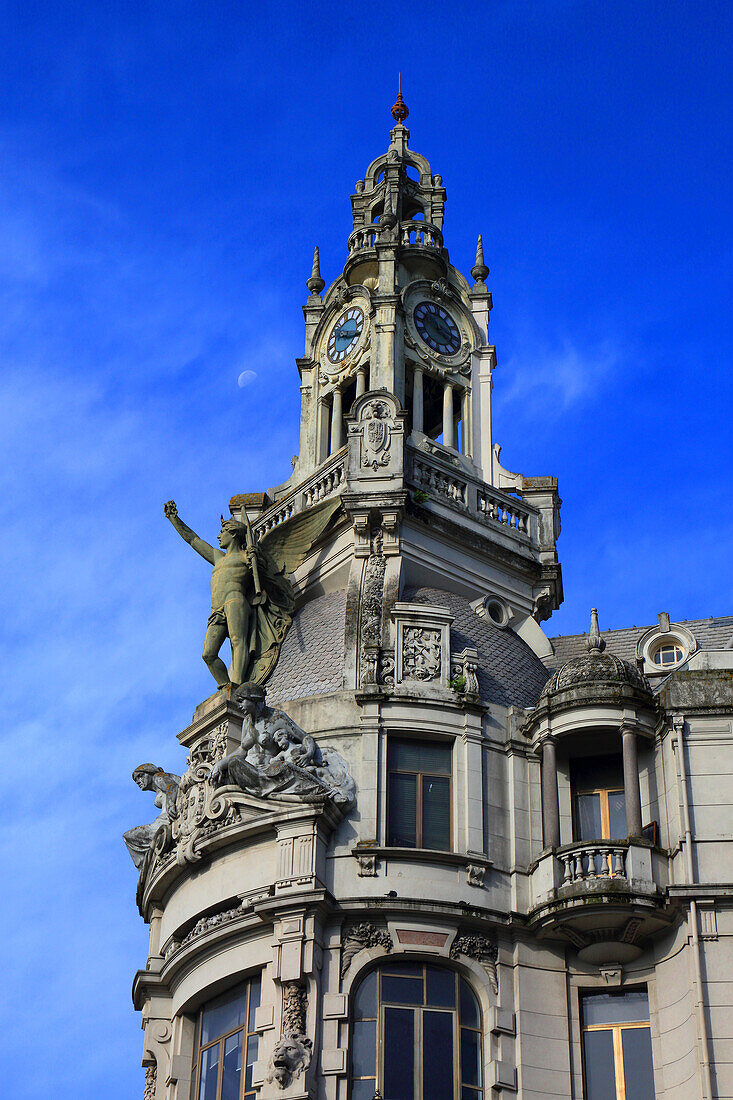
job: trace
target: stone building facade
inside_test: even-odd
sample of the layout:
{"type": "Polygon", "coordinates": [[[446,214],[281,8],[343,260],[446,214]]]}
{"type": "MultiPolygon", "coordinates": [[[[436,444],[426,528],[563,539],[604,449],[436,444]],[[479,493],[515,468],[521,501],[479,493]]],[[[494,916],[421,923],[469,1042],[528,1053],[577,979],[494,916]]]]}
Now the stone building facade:
{"type": "Polygon", "coordinates": [[[145,764],[135,780],[155,793],[161,816],[125,836],[140,873],[137,899],[150,931],[149,958],[134,980],[133,1003],[142,1012],[146,1100],[487,1100],[491,1097],[684,1100],[733,1097],[733,618],[698,621],[599,634],[595,612],[588,635],[550,639],[542,626],[562,600],[558,482],[551,476],[526,477],[503,468],[492,434],[491,298],[480,240],[470,281],[451,265],[443,240],[445,189],[425,158],[412,151],[399,100],[389,148],[372,162],[352,197],[353,226],[343,273],[326,289],[315,256],[305,307],[300,450],[288,483],[231,499],[231,517],[250,524],[257,547],[281,547],[315,507],[332,500],[328,523],[291,573],[295,605],[262,686],[226,684],[196,707],[191,724],[178,735],[186,760],[181,777],[145,764]]]}

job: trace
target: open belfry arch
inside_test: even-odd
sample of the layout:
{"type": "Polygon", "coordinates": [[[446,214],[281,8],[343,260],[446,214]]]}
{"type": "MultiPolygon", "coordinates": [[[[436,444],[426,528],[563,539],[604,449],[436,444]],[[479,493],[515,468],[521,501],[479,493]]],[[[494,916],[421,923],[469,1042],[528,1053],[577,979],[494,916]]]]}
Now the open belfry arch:
{"type": "MultiPolygon", "coordinates": [[[[715,1063],[717,1017],[710,1006],[709,968],[730,972],[730,871],[710,844],[717,831],[705,813],[707,753],[731,762],[731,619],[709,627],[661,623],[607,647],[594,611],[588,639],[548,639],[541,625],[562,602],[558,482],[504,469],[492,433],[492,389],[496,355],[488,333],[492,299],[481,236],[469,279],[451,265],[444,240],[445,187],[424,156],[410,149],[403,96],[398,95],[388,149],[370,164],[351,197],[353,225],[341,274],[326,288],[317,247],[307,285],[304,353],[297,361],[301,391],[300,448],[287,483],[233,495],[215,547],[186,526],[172,500],[164,508],[171,525],[210,567],[212,609],[202,633],[203,655],[217,685],[179,736],[181,766],[176,772],[143,763],[133,776],[142,790],[154,792],[159,817],[124,834],[139,875],[137,901],[150,930],[150,953],[132,988],[144,1027],[145,1100],[487,1100],[491,1097],[722,1098],[726,1070],[715,1063]]],[[[728,979],[715,993],[731,1020],[728,979]]]]}

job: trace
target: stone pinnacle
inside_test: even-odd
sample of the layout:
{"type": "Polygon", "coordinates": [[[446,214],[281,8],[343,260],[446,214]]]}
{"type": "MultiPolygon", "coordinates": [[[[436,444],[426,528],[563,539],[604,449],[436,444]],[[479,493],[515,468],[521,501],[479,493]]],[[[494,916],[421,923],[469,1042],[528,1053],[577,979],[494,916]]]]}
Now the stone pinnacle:
{"type": "Polygon", "coordinates": [[[602,653],[606,646],[605,641],[600,634],[597,611],[594,607],[591,611],[591,628],[586,644],[589,654],[596,657],[602,653]]]}
{"type": "Polygon", "coordinates": [[[325,288],[325,283],[321,276],[320,270],[319,251],[318,246],[315,246],[314,252],[312,270],[310,278],[307,280],[306,285],[311,294],[318,295],[325,288]]]}
{"type": "Polygon", "coordinates": [[[482,236],[479,233],[477,244],[475,265],[471,268],[471,274],[476,282],[484,282],[489,273],[489,269],[485,264],[483,250],[482,236]]]}

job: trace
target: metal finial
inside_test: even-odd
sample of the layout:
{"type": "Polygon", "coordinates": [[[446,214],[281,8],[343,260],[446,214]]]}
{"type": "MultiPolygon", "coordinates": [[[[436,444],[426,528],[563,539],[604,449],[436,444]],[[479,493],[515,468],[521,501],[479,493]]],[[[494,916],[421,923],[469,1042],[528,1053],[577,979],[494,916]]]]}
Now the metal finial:
{"type": "Polygon", "coordinates": [[[605,641],[600,634],[597,611],[594,607],[591,611],[591,626],[589,635],[586,644],[589,654],[594,655],[600,655],[606,647],[605,641]]]}
{"type": "Polygon", "coordinates": [[[398,75],[398,94],[397,99],[391,110],[392,117],[398,124],[402,124],[409,115],[409,110],[403,100],[401,89],[401,71],[398,75]]]}
{"type": "Polygon", "coordinates": [[[314,250],[313,262],[311,276],[307,281],[306,285],[311,294],[319,294],[325,288],[325,283],[321,276],[320,270],[319,251],[318,245],[314,250]]]}
{"type": "Polygon", "coordinates": [[[477,244],[475,265],[471,268],[471,274],[476,282],[484,282],[489,273],[489,269],[484,262],[484,258],[482,237],[479,233],[477,244]]]}

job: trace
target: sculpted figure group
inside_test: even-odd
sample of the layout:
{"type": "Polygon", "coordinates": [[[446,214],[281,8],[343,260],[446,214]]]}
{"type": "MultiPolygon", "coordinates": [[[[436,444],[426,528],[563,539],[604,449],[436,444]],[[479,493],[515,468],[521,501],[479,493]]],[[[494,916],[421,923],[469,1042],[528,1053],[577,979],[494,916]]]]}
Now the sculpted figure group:
{"type": "MultiPolygon", "coordinates": [[[[241,740],[238,749],[214,763],[205,779],[212,787],[233,786],[248,794],[264,799],[275,798],[287,801],[318,802],[329,801],[344,807],[351,806],[355,797],[355,784],[349,773],[347,763],[335,750],[321,747],[284,712],[266,705],[265,689],[253,682],[241,686],[233,698],[243,715],[241,740]]],[[[157,834],[175,819],[185,817],[186,789],[190,784],[189,772],[182,778],[150,764],[143,764],[134,770],[133,779],[141,789],[156,791],[155,804],[162,812],[151,824],[138,826],[124,834],[124,839],[137,868],[141,870],[157,834]]]]}

